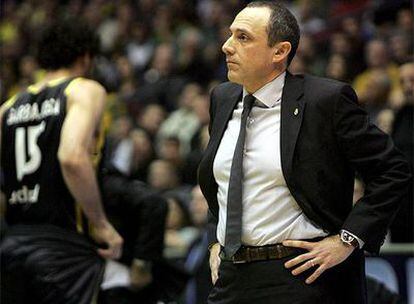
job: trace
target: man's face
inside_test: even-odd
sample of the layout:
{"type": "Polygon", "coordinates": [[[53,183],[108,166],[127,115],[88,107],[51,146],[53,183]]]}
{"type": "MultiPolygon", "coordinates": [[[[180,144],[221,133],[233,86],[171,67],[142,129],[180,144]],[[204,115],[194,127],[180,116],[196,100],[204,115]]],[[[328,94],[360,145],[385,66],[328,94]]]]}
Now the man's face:
{"type": "Polygon", "coordinates": [[[407,102],[414,103],[414,63],[409,63],[402,65],[399,70],[400,72],[400,79],[403,91],[405,97],[407,102]]]}
{"type": "Polygon", "coordinates": [[[226,55],[226,59],[228,70],[228,77],[230,81],[249,87],[253,87],[258,88],[272,79],[275,68],[273,60],[273,56],[276,50],[276,46],[272,47],[268,47],[268,35],[266,30],[270,15],[270,9],[263,7],[256,7],[252,8],[245,8],[238,14],[230,27],[231,35],[223,45],[222,50],[226,55]]]}
{"type": "Polygon", "coordinates": [[[386,45],[381,41],[373,41],[368,44],[367,49],[367,61],[369,66],[375,68],[381,67],[379,68],[381,68],[387,65],[388,58],[386,45]]]}

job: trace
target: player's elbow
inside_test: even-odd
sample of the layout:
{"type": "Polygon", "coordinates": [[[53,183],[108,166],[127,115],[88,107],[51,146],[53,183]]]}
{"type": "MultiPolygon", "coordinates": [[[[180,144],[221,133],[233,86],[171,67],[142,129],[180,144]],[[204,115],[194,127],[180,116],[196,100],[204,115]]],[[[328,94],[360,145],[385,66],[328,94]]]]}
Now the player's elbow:
{"type": "Polygon", "coordinates": [[[67,151],[60,149],[58,152],[58,158],[61,168],[64,173],[73,174],[77,174],[85,165],[85,158],[86,154],[81,151],[67,151]]]}

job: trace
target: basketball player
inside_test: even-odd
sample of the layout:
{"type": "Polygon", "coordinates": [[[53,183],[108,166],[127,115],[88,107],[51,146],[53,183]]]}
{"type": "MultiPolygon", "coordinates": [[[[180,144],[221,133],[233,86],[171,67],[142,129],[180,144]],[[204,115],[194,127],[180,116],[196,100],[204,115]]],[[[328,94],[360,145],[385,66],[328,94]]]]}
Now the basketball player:
{"type": "MultiPolygon", "coordinates": [[[[87,74],[97,47],[97,38],[88,26],[77,19],[61,21],[48,27],[41,35],[37,55],[39,65],[46,70],[44,79],[8,100],[0,109],[1,166],[4,178],[3,190],[7,205],[5,218],[11,232],[7,232],[1,246],[2,262],[2,271],[12,273],[10,277],[2,276],[11,296],[5,296],[3,291],[2,301],[32,303],[53,295],[52,303],[89,303],[95,292],[81,291],[77,282],[82,279],[96,287],[96,282],[89,282],[82,276],[92,263],[82,263],[82,259],[69,261],[80,244],[89,252],[93,246],[77,238],[77,234],[89,235],[97,243],[104,246],[96,250],[102,257],[115,259],[120,257],[123,240],[109,222],[103,209],[94,166],[99,162],[100,150],[103,140],[101,122],[106,96],[104,88],[97,82],[83,77],[87,74]],[[37,294],[38,299],[28,293],[19,291],[25,279],[30,291],[37,294]],[[49,273],[44,269],[49,269],[53,263],[51,256],[59,256],[53,272],[49,273]],[[57,265],[68,261],[65,275],[57,265]],[[40,271],[33,279],[27,271],[40,271]],[[46,286],[50,290],[41,292],[38,286],[46,286]],[[50,262],[44,267],[38,267],[45,260],[50,262]],[[76,267],[83,270],[76,274],[76,267]],[[15,277],[23,273],[25,278],[15,277]],[[15,260],[21,262],[14,265],[15,260]],[[70,289],[69,281],[74,289],[70,289]]],[[[100,279],[103,267],[97,267],[95,272],[88,279],[100,279]]]]}

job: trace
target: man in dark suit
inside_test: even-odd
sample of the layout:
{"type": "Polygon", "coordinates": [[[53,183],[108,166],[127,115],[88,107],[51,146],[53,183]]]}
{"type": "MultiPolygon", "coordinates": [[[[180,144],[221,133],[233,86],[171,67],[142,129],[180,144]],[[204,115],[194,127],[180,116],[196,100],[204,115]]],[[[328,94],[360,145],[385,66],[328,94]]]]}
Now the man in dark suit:
{"type": "Polygon", "coordinates": [[[207,303],[319,303],[366,303],[363,249],[374,253],[378,252],[390,221],[397,210],[399,201],[405,191],[411,177],[407,163],[388,137],[369,122],[367,115],[358,105],[357,98],[351,87],[345,83],[309,76],[294,76],[285,71],[294,56],[299,42],[299,28],[296,20],[286,8],[276,3],[259,1],[251,3],[237,15],[230,28],[231,35],[223,46],[227,64],[229,82],[216,87],[211,94],[210,117],[210,140],[199,168],[199,183],[208,202],[211,229],[210,238],[210,264],[214,286],[207,303]],[[355,170],[360,173],[366,184],[366,194],[352,207],[352,201],[355,170]]]}

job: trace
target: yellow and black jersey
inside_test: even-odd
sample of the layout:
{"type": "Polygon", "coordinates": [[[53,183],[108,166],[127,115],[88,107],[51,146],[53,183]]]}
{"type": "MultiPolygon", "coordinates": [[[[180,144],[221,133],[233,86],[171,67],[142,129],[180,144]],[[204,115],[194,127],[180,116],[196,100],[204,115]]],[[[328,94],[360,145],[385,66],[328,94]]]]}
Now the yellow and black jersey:
{"type": "Polygon", "coordinates": [[[1,165],[4,177],[4,190],[7,203],[6,220],[8,224],[52,224],[68,229],[83,232],[86,224],[79,206],[75,201],[64,181],[58,159],[58,153],[61,131],[67,109],[67,95],[70,91],[70,85],[79,78],[67,78],[53,81],[42,87],[32,86],[9,101],[2,119],[1,158],[1,165]]]}

